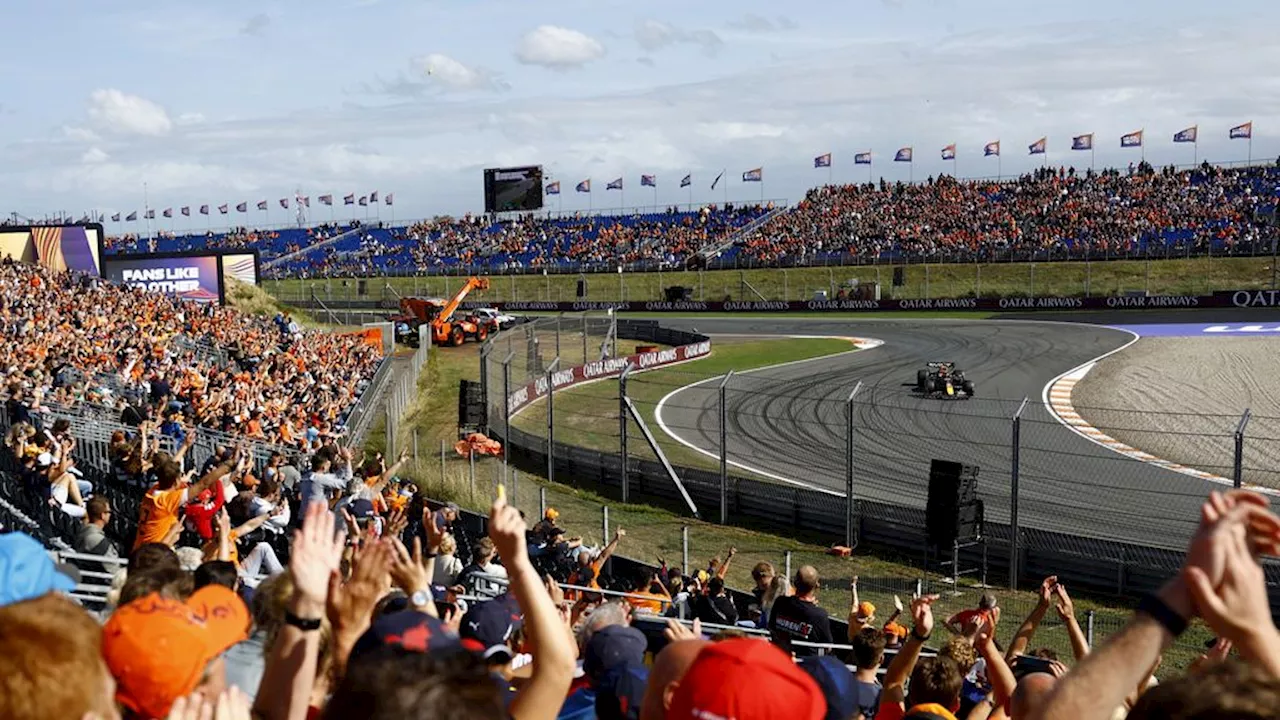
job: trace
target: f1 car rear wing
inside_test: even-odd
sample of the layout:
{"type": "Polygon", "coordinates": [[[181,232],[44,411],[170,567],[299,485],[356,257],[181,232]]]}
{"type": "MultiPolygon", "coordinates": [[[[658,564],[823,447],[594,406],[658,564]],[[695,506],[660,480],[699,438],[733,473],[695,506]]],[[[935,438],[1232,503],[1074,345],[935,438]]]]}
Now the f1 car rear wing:
{"type": "Polygon", "coordinates": [[[927,367],[932,370],[935,370],[940,368],[945,367],[949,370],[952,370],[956,367],[954,362],[928,362],[927,367]]]}

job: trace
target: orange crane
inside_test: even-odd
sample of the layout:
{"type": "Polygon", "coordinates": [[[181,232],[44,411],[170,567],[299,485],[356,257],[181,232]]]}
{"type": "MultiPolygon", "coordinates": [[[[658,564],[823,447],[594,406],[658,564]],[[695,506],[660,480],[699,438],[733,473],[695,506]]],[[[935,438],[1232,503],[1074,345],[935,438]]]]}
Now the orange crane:
{"type": "Polygon", "coordinates": [[[470,277],[452,298],[445,300],[414,297],[402,298],[399,303],[402,315],[394,320],[405,323],[410,331],[404,338],[411,346],[417,342],[417,328],[424,323],[429,323],[432,329],[432,341],[438,345],[460,346],[470,337],[481,343],[486,340],[491,332],[496,331],[496,323],[469,315],[457,320],[454,315],[461,304],[472,290],[486,290],[489,286],[488,278],[470,277]]]}

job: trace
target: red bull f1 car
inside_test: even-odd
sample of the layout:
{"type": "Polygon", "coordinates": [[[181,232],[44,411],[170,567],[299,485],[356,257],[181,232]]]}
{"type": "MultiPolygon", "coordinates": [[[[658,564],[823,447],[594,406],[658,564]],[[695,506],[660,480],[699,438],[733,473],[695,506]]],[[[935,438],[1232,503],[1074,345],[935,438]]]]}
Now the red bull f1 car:
{"type": "Polygon", "coordinates": [[[916,386],[917,392],[932,397],[956,398],[961,397],[973,397],[975,391],[973,382],[965,378],[964,373],[956,369],[954,362],[929,362],[926,369],[917,371],[916,386]]]}

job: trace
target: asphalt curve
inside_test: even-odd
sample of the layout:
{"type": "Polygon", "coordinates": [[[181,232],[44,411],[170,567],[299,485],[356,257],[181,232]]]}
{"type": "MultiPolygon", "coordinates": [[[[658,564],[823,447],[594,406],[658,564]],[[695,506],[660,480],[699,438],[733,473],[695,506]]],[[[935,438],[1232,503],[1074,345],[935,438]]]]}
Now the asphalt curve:
{"type": "MultiPolygon", "coordinates": [[[[1214,484],[1127,458],[1099,446],[1059,423],[1042,403],[1043,388],[1057,376],[1129,343],[1134,337],[1127,332],[1086,324],[999,320],[793,320],[701,318],[663,321],[666,325],[715,334],[765,336],[798,335],[878,338],[886,343],[878,348],[734,376],[726,399],[729,461],[779,478],[841,492],[845,489],[846,398],[859,381],[863,384],[854,401],[855,496],[923,508],[927,498],[929,462],[935,457],[979,465],[979,495],[985,500],[987,519],[1006,523],[1010,517],[1013,417],[1024,397],[1029,399],[1020,427],[1019,518],[1021,527],[1180,549],[1197,526],[1198,507],[1214,484]],[[912,392],[916,371],[932,360],[954,361],[977,386],[974,400],[927,399],[912,392]]],[[[661,407],[661,421],[677,439],[717,454],[719,442],[718,381],[677,390],[661,407]]]]}

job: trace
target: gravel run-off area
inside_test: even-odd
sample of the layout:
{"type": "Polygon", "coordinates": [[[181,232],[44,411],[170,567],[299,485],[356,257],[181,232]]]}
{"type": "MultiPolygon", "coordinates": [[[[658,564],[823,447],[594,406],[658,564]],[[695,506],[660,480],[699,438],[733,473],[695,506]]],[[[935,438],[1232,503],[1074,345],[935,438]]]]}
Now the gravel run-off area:
{"type": "Polygon", "coordinates": [[[1244,432],[1243,481],[1280,490],[1280,338],[1246,337],[1216,337],[1212,338],[1142,338],[1125,350],[1099,362],[1074,389],[1071,400],[1077,412],[1089,423],[1119,441],[1157,457],[1229,478],[1233,475],[1236,430],[1246,407],[1253,414],[1244,432]]]}

